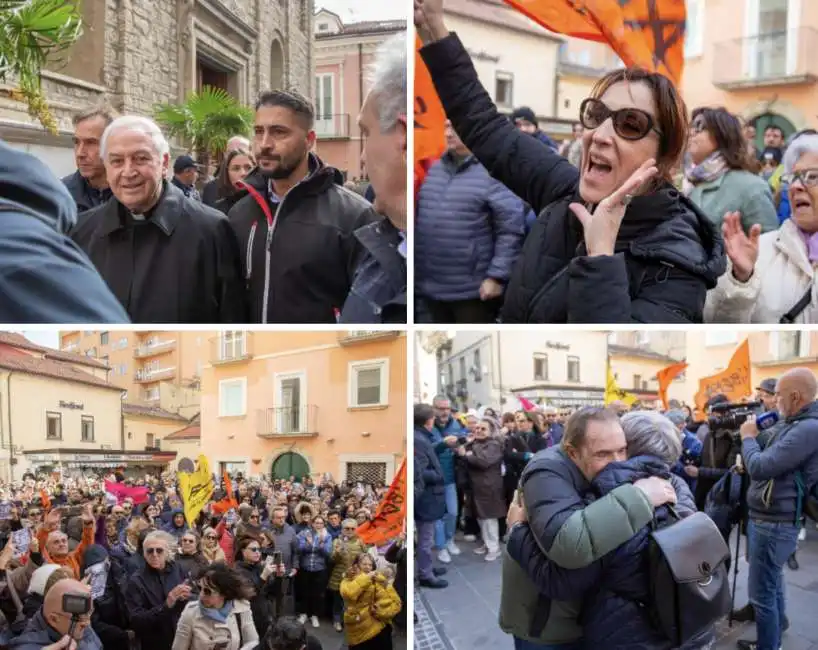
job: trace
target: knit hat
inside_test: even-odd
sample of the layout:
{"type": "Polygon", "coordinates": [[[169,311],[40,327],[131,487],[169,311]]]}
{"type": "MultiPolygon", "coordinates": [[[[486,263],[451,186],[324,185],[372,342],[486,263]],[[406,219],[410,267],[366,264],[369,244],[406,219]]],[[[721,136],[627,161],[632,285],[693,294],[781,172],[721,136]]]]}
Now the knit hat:
{"type": "Polygon", "coordinates": [[[36,569],[33,573],[30,582],[28,592],[37,594],[41,596],[45,596],[45,587],[49,578],[54,571],[60,568],[60,566],[56,564],[44,564],[36,569]]]}
{"type": "Polygon", "coordinates": [[[181,155],[175,159],[173,170],[174,170],[174,174],[178,174],[187,170],[188,169],[197,167],[196,163],[193,158],[188,155],[181,155]]]}
{"type": "Polygon", "coordinates": [[[83,556],[83,567],[89,567],[104,561],[109,557],[108,551],[102,545],[93,544],[86,549],[83,556]]]}
{"type": "Polygon", "coordinates": [[[511,121],[515,122],[519,119],[524,120],[536,126],[538,125],[538,121],[536,116],[533,110],[528,107],[524,106],[516,109],[512,112],[511,117],[511,121]]]}

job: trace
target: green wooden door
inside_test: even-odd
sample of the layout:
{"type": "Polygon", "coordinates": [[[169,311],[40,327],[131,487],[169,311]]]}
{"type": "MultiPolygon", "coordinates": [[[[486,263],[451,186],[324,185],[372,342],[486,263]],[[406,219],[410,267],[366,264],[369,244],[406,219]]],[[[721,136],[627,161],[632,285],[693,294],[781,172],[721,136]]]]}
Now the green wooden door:
{"type": "Polygon", "coordinates": [[[272,479],[282,479],[286,480],[293,476],[300,481],[305,476],[310,475],[310,469],[306,460],[299,454],[291,452],[287,452],[280,455],[274,462],[272,468],[272,479]]]}

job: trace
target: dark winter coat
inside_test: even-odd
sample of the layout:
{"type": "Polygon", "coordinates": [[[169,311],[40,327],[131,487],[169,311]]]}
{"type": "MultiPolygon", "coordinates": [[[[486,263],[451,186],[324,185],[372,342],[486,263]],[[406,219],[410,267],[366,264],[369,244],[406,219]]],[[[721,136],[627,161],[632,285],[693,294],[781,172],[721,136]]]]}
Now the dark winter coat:
{"type": "Polygon", "coordinates": [[[494,436],[481,440],[475,440],[466,446],[467,452],[464,458],[467,464],[476,518],[481,519],[498,519],[505,516],[508,508],[505,502],[503,478],[501,468],[504,452],[503,442],[494,436]]]}
{"type": "MultiPolygon", "coordinates": [[[[46,647],[57,643],[64,635],[57,632],[47,624],[40,609],[29,622],[21,635],[11,639],[7,646],[16,650],[41,650],[46,647]]],[[[92,627],[88,626],[85,630],[82,638],[76,646],[77,650],[103,650],[102,643],[92,627]]]]}
{"type": "Polygon", "coordinates": [[[128,316],[83,252],[67,235],[76,222],[77,214],[74,201],[66,188],[41,161],[31,155],[15,150],[0,141],[0,265],[0,323],[129,323],[128,316]]]}
{"type": "Polygon", "coordinates": [[[242,323],[247,321],[239,270],[237,242],[226,218],[218,211],[186,198],[182,192],[170,183],[165,182],[162,197],[145,221],[136,222],[127,209],[114,198],[97,208],[83,214],[71,237],[84,250],[135,323],[242,323]]]}
{"type": "Polygon", "coordinates": [[[177,564],[169,562],[164,571],[158,572],[146,563],[130,577],[127,585],[126,600],[132,627],[140,640],[142,647],[152,650],[170,650],[173,642],[178,621],[187,603],[181,599],[171,609],[166,606],[167,596],[172,589],[183,582],[185,578],[177,564]]]}
{"type": "Polygon", "coordinates": [[[250,323],[337,323],[337,316],[349,293],[359,253],[359,244],[354,234],[357,229],[380,218],[363,198],[342,186],[343,178],[338,170],[324,165],[317,156],[310,154],[310,174],[280,200],[272,200],[267,181],[257,170],[243,180],[245,194],[229,212],[229,221],[239,241],[242,274],[245,284],[250,323]]]}
{"type": "MultiPolygon", "coordinates": [[[[406,603],[407,591],[407,551],[404,542],[397,541],[392,544],[385,553],[384,558],[387,562],[396,565],[396,571],[394,583],[394,587],[400,598],[402,603],[406,603]]],[[[406,629],[407,616],[406,607],[404,606],[395,618],[394,621],[398,628],[404,630],[406,629]]]]}
{"type": "Polygon", "coordinates": [[[503,461],[506,468],[504,480],[504,495],[507,501],[510,499],[517,487],[521,476],[526,464],[531,457],[533,453],[524,439],[521,435],[515,432],[511,432],[503,439],[504,451],[503,461]]]}
{"type": "Polygon", "coordinates": [[[579,170],[544,144],[516,129],[497,109],[480,82],[466,49],[454,33],[420,50],[447,115],[462,140],[493,176],[533,207],[540,214],[525,242],[506,291],[502,317],[504,322],[579,323],[671,323],[702,322],[706,293],[727,268],[722,239],[710,219],[668,183],[653,193],[632,200],[621,227],[613,255],[588,256],[583,241],[582,225],[569,209],[569,203],[578,201],[579,170]]]}
{"type": "Polygon", "coordinates": [[[736,456],[741,450],[738,442],[726,431],[713,431],[708,429],[703,442],[702,448],[701,463],[694,493],[697,506],[700,510],[704,508],[705,501],[708,493],[721,477],[727,473],[728,469],[735,464],[736,456]]]}
{"type": "Polygon", "coordinates": [[[62,178],[62,182],[68,190],[75,202],[78,215],[103,204],[111,198],[112,194],[110,188],[99,190],[92,187],[82,175],[77,171],[70,175],[62,178]]]}
{"type": "MultiPolygon", "coordinates": [[[[554,600],[583,601],[580,620],[583,630],[583,644],[587,649],[604,648],[611,650],[668,650],[673,646],[653,625],[642,604],[650,598],[650,577],[648,569],[648,550],[651,526],[645,525],[628,541],[585,568],[569,570],[561,568],[546,558],[527,526],[513,532],[508,545],[508,552],[526,571],[544,596],[554,600]]],[[[588,503],[609,493],[618,486],[652,476],[671,480],[677,495],[676,511],[682,518],[696,512],[692,495],[685,482],[671,473],[664,462],[652,456],[638,456],[623,462],[611,463],[595,477],[588,503]]],[[[656,509],[656,520],[660,527],[670,518],[667,507],[656,509]]]]}
{"type": "Polygon", "coordinates": [[[438,301],[452,301],[476,299],[483,280],[490,278],[506,283],[510,277],[512,267],[521,249],[524,236],[526,211],[522,201],[499,182],[494,180],[473,155],[459,161],[451,153],[447,153],[431,167],[419,191],[414,228],[415,266],[415,284],[418,294],[438,301]]]}
{"type": "Polygon", "coordinates": [[[238,561],[234,567],[254,586],[255,594],[250,601],[254,624],[260,638],[264,637],[272,621],[274,613],[272,605],[272,601],[281,590],[281,578],[271,575],[266,582],[262,580],[261,574],[264,567],[260,562],[253,565],[243,561],[238,561]]]}
{"type": "Polygon", "coordinates": [[[429,439],[428,431],[416,428],[414,434],[414,517],[416,521],[425,522],[438,521],[446,512],[444,482],[445,480],[438,456],[429,439]]]}
{"type": "Polygon", "coordinates": [[[175,557],[175,561],[179,566],[183,576],[190,579],[196,580],[200,572],[204,570],[208,565],[208,561],[200,551],[192,555],[184,555],[178,552],[175,557]]]}
{"type": "Polygon", "coordinates": [[[92,616],[92,626],[101,640],[104,648],[127,648],[129,644],[129,638],[126,631],[129,627],[129,619],[125,596],[126,578],[122,569],[118,563],[112,562],[107,577],[105,593],[99,598],[94,601],[94,610],[92,616]]]}

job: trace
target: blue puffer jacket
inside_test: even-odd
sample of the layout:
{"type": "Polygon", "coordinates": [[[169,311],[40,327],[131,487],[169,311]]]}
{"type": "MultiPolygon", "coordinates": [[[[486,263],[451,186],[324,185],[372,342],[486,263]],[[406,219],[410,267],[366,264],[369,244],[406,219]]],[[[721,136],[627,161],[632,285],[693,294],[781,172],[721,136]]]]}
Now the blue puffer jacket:
{"type": "Polygon", "coordinates": [[[444,477],[444,481],[446,485],[456,483],[455,470],[455,462],[453,450],[442,440],[448,436],[459,436],[466,435],[466,429],[455,418],[450,416],[449,420],[442,428],[436,421],[429,438],[438,457],[444,477]]]}
{"type": "MultiPolygon", "coordinates": [[[[526,571],[545,596],[562,601],[583,600],[582,614],[583,644],[589,650],[603,647],[607,650],[665,650],[671,648],[671,644],[652,624],[645,609],[639,603],[649,599],[648,550],[650,526],[645,526],[627,542],[586,568],[572,570],[562,569],[545,557],[531,533],[510,536],[508,552],[526,571]]],[[[677,495],[676,512],[684,518],[696,511],[692,494],[684,481],[672,474],[664,462],[652,456],[638,456],[623,462],[609,464],[591,483],[595,497],[604,496],[618,486],[652,476],[671,480],[677,495]]],[[[656,519],[660,526],[671,516],[666,507],[656,510],[656,519]]]]}
{"type": "Polygon", "coordinates": [[[445,301],[478,299],[480,285],[487,277],[506,283],[510,277],[512,267],[522,247],[525,228],[525,208],[523,202],[500,183],[492,178],[475,157],[470,156],[458,164],[452,155],[448,153],[432,166],[419,192],[415,228],[415,272],[417,293],[431,299],[445,301]]]}

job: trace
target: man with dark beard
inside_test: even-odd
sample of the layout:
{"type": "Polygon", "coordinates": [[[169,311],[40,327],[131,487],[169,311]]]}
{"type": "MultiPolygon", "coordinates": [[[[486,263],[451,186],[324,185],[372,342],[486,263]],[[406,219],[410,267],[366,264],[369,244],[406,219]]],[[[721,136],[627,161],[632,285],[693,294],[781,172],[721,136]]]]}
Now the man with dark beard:
{"type": "Polygon", "coordinates": [[[253,151],[259,166],[242,183],[247,194],[230,210],[229,219],[239,240],[251,322],[272,323],[334,323],[349,293],[360,248],[354,234],[355,230],[380,218],[362,197],[342,187],[343,179],[339,171],[325,165],[311,150],[315,142],[313,108],[307,99],[292,91],[271,91],[262,94],[256,104],[253,151]]]}

